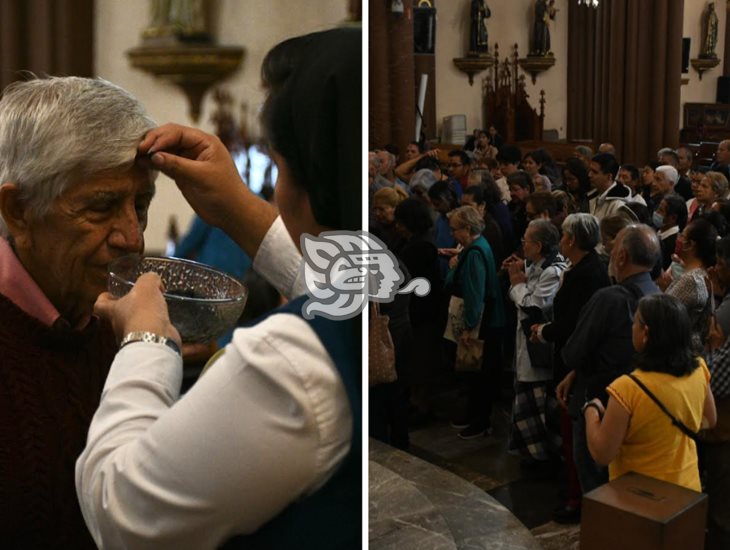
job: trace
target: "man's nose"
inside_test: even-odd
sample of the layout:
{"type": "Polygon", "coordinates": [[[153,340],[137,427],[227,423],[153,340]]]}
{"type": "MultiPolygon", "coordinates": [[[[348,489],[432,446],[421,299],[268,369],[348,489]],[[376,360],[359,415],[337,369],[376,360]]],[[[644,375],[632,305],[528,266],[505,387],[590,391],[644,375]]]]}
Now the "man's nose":
{"type": "Polygon", "coordinates": [[[129,252],[141,252],[143,248],[143,226],[139,219],[136,209],[132,206],[124,209],[116,218],[109,237],[109,242],[111,246],[129,252]]]}

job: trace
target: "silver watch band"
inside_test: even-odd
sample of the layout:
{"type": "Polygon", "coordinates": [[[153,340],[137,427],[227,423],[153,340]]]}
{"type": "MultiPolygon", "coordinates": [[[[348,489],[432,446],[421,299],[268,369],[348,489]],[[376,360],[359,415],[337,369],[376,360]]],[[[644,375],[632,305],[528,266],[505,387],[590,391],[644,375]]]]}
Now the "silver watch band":
{"type": "Polygon", "coordinates": [[[144,331],[134,331],[127,334],[122,340],[120,344],[120,349],[128,344],[136,342],[143,342],[163,344],[169,347],[179,355],[182,356],[181,350],[175,341],[166,337],[157,334],[152,332],[144,331]]]}

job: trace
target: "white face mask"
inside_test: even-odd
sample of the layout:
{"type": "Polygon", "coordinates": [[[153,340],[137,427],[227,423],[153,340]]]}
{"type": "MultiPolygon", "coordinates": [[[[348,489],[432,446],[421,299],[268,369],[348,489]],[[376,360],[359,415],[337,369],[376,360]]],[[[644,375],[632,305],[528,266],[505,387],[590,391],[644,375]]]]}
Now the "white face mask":
{"type": "Polygon", "coordinates": [[[672,277],[675,281],[680,278],[681,278],[685,271],[685,267],[681,264],[676,262],[672,262],[670,266],[672,277]]]}

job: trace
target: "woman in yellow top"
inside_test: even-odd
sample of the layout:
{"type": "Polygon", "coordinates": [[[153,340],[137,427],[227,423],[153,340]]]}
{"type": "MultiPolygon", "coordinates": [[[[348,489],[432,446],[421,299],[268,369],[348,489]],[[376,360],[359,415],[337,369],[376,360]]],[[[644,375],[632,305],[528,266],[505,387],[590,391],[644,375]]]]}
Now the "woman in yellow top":
{"type": "MultiPolygon", "coordinates": [[[[668,415],[626,374],[612,382],[607,389],[610,397],[606,411],[598,398],[586,404],[584,410],[589,449],[596,462],[609,465],[609,479],[614,479],[630,471],[667,481],[697,491],[701,490],[695,441],[674,425],[668,415]]],[[[675,297],[661,294],[644,297],[639,302],[632,329],[633,346],[637,352],[633,374],[653,393],[672,415],[694,432],[704,428],[713,427],[716,421],[715,403],[709,387],[710,374],[703,359],[692,354],[689,317],[685,308],[675,297]]]]}

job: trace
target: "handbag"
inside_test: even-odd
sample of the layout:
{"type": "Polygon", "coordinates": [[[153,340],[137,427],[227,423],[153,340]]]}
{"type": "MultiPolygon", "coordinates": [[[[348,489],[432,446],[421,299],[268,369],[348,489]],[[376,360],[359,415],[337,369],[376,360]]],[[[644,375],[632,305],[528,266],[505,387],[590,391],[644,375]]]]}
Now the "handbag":
{"type": "Polygon", "coordinates": [[[368,351],[369,381],[370,386],[397,381],[397,373],[395,367],[395,351],[393,341],[388,327],[389,316],[380,314],[378,302],[371,302],[370,307],[368,343],[369,347],[368,351]]]}
{"type": "Polygon", "coordinates": [[[637,377],[632,374],[626,375],[633,380],[657,405],[671,420],[672,424],[676,426],[686,435],[696,442],[698,441],[698,433],[693,431],[681,421],[672,415],[666,407],[637,377]]]}
{"type": "Polygon", "coordinates": [[[457,344],[456,357],[454,367],[456,372],[476,372],[480,371],[484,346],[484,340],[480,339],[474,339],[462,340],[461,338],[457,344]]]}
{"type": "Polygon", "coordinates": [[[460,297],[451,295],[448,307],[447,322],[443,337],[457,344],[460,336],[464,329],[464,300],[460,297]]]}

